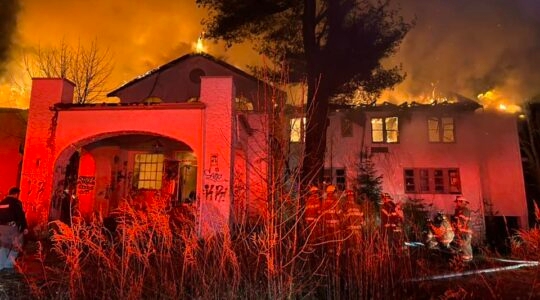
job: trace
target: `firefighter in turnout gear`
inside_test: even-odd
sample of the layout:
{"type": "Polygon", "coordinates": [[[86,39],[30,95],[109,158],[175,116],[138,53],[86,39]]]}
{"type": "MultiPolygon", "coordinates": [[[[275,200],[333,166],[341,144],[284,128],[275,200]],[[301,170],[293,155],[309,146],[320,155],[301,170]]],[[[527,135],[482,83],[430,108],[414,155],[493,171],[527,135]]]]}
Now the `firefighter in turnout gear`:
{"type": "Polygon", "coordinates": [[[455,235],[451,224],[446,216],[443,212],[438,212],[433,221],[429,218],[427,225],[428,229],[426,239],[426,244],[429,249],[450,249],[450,244],[453,240],[455,235]]]}
{"type": "Polygon", "coordinates": [[[336,188],[333,184],[326,187],[326,197],[322,204],[323,232],[324,239],[327,244],[327,252],[330,254],[336,254],[338,250],[340,225],[340,213],[341,213],[338,200],[335,194],[336,188]]]}
{"type": "Polygon", "coordinates": [[[390,244],[395,248],[400,248],[402,245],[402,227],[404,219],[403,211],[401,209],[393,200],[391,196],[387,193],[383,193],[382,198],[383,202],[381,208],[381,224],[383,228],[387,238],[390,244]]]}
{"type": "Polygon", "coordinates": [[[343,229],[345,237],[347,237],[346,243],[347,249],[353,249],[358,246],[361,241],[362,228],[364,221],[364,215],[359,204],[355,200],[355,196],[353,190],[346,190],[346,199],[343,208],[343,229]]]}
{"type": "Polygon", "coordinates": [[[319,189],[314,185],[310,190],[306,202],[304,216],[307,239],[306,238],[308,250],[313,250],[313,245],[317,243],[320,236],[321,226],[321,222],[319,222],[319,218],[321,213],[321,198],[319,193],[319,189]]]}
{"type": "Polygon", "coordinates": [[[470,226],[471,214],[471,210],[466,206],[470,203],[467,199],[462,196],[457,196],[455,200],[456,205],[453,220],[454,229],[456,234],[456,240],[458,244],[460,251],[461,257],[463,261],[468,262],[473,259],[473,255],[471,243],[472,237],[472,230],[470,226]]]}

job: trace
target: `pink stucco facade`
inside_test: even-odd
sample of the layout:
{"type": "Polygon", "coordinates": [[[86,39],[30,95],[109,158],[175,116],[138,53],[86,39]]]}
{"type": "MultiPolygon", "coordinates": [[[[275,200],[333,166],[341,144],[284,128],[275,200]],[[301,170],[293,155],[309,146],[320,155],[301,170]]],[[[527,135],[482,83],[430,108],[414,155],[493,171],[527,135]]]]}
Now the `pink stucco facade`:
{"type": "MultiPolygon", "coordinates": [[[[31,103],[21,181],[21,198],[25,204],[30,222],[37,224],[60,217],[61,205],[56,205],[55,198],[62,189],[70,189],[70,170],[76,153],[76,184],[70,192],[78,197],[81,212],[85,217],[97,212],[107,215],[121,199],[129,195],[127,188],[132,191],[134,182],[140,186],[144,178],[141,170],[138,178],[132,177],[138,154],[145,153],[159,157],[172,157],[184,167],[183,172],[196,172],[190,177],[182,177],[183,182],[191,180],[196,196],[189,205],[196,207],[199,231],[203,235],[218,231],[226,230],[233,217],[231,211],[235,179],[234,164],[238,160],[237,149],[244,149],[245,159],[256,160],[249,145],[249,137],[238,141],[238,133],[243,131],[237,127],[237,113],[234,105],[235,97],[235,87],[232,76],[201,77],[200,96],[197,101],[176,103],[161,103],[149,105],[112,105],[78,106],[68,105],[72,102],[73,84],[63,79],[33,79],[31,103]],[[160,146],[160,153],[153,152],[147,147],[150,142],[160,146]]],[[[245,178],[251,178],[250,162],[244,163],[243,171],[245,178]]],[[[161,191],[165,188],[161,178],[146,183],[159,184],[161,191]]],[[[246,202],[251,193],[246,187],[246,202]]],[[[153,168],[152,172],[165,177],[153,168]]]]}
{"type": "MultiPolygon", "coordinates": [[[[403,202],[409,199],[420,199],[433,211],[441,210],[453,214],[455,196],[462,193],[471,203],[476,230],[484,231],[484,216],[501,216],[517,218],[521,227],[527,227],[527,213],[525,189],[520,150],[516,116],[500,112],[477,109],[456,109],[453,105],[416,108],[390,106],[357,112],[344,110],[331,113],[330,120],[325,168],[346,169],[347,185],[351,186],[357,174],[357,167],[362,149],[370,154],[378,174],[383,176],[383,190],[389,193],[397,200],[403,202]],[[406,188],[406,170],[446,173],[450,170],[457,172],[460,190],[447,190],[441,186],[441,192],[412,192],[406,188]],[[399,121],[399,137],[396,143],[373,143],[371,119],[397,117],[399,121]],[[429,140],[428,121],[430,117],[453,119],[453,142],[434,142],[429,140]],[[342,126],[344,117],[352,123],[352,135],[343,137],[342,126]]],[[[426,185],[433,185],[434,176],[428,175],[426,185]]],[[[441,179],[442,184],[448,185],[446,174],[441,179]]]]}

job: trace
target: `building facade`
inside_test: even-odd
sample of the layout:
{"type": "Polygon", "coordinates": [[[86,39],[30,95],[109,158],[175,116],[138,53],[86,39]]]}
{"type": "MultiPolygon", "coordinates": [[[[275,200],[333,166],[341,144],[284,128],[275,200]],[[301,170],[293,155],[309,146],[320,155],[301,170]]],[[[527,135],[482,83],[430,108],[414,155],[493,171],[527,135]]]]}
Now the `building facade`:
{"type": "Polygon", "coordinates": [[[386,103],[382,105],[335,111],[331,113],[325,164],[326,173],[333,183],[344,188],[352,188],[357,177],[360,158],[370,158],[377,174],[382,176],[382,189],[393,196],[397,201],[404,202],[410,199],[420,200],[434,211],[442,211],[453,214],[455,195],[463,195],[469,200],[475,229],[480,232],[486,230],[486,217],[502,217],[512,227],[528,228],[527,205],[516,115],[495,111],[485,111],[475,101],[460,99],[459,101],[428,104],[407,103],[400,105],[386,103]]]}
{"type": "Polygon", "coordinates": [[[256,205],[248,205],[265,198],[266,180],[266,118],[257,95],[263,90],[262,83],[231,66],[226,66],[207,55],[187,55],[125,85],[109,95],[121,98],[119,103],[84,105],[73,104],[73,84],[64,79],[33,79],[21,180],[21,194],[30,222],[39,224],[54,219],[61,219],[66,212],[65,199],[76,199],[79,212],[87,219],[96,214],[107,216],[123,202],[144,206],[147,199],[159,199],[171,207],[192,206],[196,212],[199,226],[198,231],[203,235],[228,228],[233,219],[245,218],[256,205]]]}

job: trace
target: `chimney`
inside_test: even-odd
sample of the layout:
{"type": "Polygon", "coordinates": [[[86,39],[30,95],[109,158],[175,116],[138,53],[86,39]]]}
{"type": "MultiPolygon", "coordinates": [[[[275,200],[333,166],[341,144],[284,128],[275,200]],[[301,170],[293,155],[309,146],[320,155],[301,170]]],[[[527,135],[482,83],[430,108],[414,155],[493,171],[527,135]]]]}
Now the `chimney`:
{"type": "Polygon", "coordinates": [[[21,191],[20,195],[25,207],[29,224],[46,224],[50,206],[54,161],[54,157],[56,152],[55,143],[57,112],[51,109],[56,103],[72,103],[73,99],[74,84],[67,80],[63,79],[33,78],[28,117],[20,185],[21,191]]]}

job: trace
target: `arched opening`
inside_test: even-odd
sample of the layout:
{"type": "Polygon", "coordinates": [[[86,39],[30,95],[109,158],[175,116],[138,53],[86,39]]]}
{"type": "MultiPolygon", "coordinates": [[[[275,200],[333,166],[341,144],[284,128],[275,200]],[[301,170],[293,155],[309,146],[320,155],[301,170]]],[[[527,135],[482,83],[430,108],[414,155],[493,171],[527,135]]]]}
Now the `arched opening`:
{"type": "Polygon", "coordinates": [[[197,158],[192,148],[183,142],[164,136],[142,133],[122,133],[83,141],[65,150],[56,161],[54,190],[49,219],[54,220],[59,219],[67,223],[65,217],[76,213],[87,219],[96,214],[106,217],[122,203],[126,202],[135,207],[144,207],[151,201],[164,201],[166,206],[170,208],[192,205],[196,201],[197,185],[197,158]]]}

